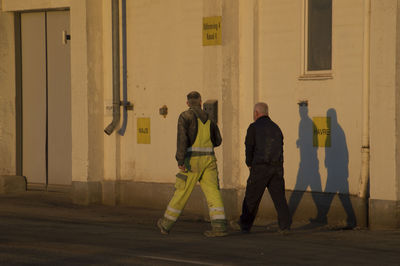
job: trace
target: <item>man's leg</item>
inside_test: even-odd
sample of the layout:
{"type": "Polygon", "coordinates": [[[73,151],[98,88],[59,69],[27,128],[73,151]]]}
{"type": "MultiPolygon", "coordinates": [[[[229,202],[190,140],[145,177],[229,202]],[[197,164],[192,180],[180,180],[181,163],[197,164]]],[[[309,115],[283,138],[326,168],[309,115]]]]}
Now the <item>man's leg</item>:
{"type": "Polygon", "coordinates": [[[212,231],[206,231],[205,234],[207,236],[223,236],[227,234],[227,223],[225,213],[224,206],[219,188],[218,174],[215,159],[211,159],[211,164],[205,157],[206,161],[208,161],[208,165],[205,170],[200,180],[200,184],[202,189],[204,193],[208,204],[211,223],[212,231]]]}
{"type": "Polygon", "coordinates": [[[266,187],[266,181],[264,177],[265,172],[262,166],[253,166],[250,172],[250,175],[247,181],[246,191],[245,192],[245,196],[242,207],[242,214],[239,221],[242,231],[250,231],[255,219],[258,209],[260,203],[264,192],[266,187]]]}
{"type": "Polygon", "coordinates": [[[177,174],[175,186],[175,191],[173,196],[168,205],[163,217],[159,220],[157,224],[160,228],[162,233],[168,233],[179,217],[187,202],[198,180],[199,174],[194,172],[189,172],[185,173],[181,172],[177,174]]]}
{"type": "Polygon", "coordinates": [[[283,177],[283,168],[276,168],[273,174],[268,185],[268,189],[278,214],[278,223],[281,230],[285,230],[290,229],[291,219],[285,195],[285,185],[283,177]]]}

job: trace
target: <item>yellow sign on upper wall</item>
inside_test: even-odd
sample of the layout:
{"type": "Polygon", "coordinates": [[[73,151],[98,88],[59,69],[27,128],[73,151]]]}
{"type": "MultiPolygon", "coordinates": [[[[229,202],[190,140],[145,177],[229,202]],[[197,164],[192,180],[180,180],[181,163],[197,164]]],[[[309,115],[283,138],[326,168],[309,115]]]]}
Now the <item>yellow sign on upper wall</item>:
{"type": "Polygon", "coordinates": [[[331,118],[329,117],[313,117],[313,146],[316,147],[331,147],[331,118]]]}
{"type": "Polygon", "coordinates": [[[150,118],[137,118],[137,143],[140,144],[150,144],[150,118]]]}
{"type": "Polygon", "coordinates": [[[222,16],[217,16],[213,17],[204,17],[203,20],[203,25],[202,29],[203,33],[203,46],[217,45],[221,45],[222,41],[221,20],[222,16]]]}

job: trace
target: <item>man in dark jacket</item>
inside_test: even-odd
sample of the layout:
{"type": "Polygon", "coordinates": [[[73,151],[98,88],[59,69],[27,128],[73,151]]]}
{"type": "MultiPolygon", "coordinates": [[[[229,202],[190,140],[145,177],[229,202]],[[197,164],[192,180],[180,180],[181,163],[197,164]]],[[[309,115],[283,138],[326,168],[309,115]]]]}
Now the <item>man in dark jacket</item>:
{"type": "Polygon", "coordinates": [[[220,146],[222,139],[218,127],[215,123],[208,118],[208,114],[201,109],[201,95],[197,92],[192,92],[187,95],[187,103],[190,108],[182,113],[178,120],[177,147],[176,158],[180,172],[176,175],[175,192],[162,218],[158,220],[157,224],[162,234],[168,234],[180,215],[185,205],[197,182],[199,182],[207,200],[212,229],[203,233],[208,237],[223,236],[227,234],[226,221],[224,207],[220,193],[217,166],[214,151],[214,147],[220,146]]]}
{"type": "Polygon", "coordinates": [[[249,232],[255,219],[259,205],[266,187],[268,188],[270,194],[278,214],[279,230],[286,231],[290,229],[291,219],[285,195],[285,186],[283,176],[283,136],[279,126],[272,121],[268,115],[268,104],[260,102],[255,105],[254,110],[254,122],[249,126],[245,140],[246,154],[246,164],[250,170],[250,175],[247,181],[247,185],[239,223],[232,222],[232,228],[240,230],[244,232],[249,232]]]}

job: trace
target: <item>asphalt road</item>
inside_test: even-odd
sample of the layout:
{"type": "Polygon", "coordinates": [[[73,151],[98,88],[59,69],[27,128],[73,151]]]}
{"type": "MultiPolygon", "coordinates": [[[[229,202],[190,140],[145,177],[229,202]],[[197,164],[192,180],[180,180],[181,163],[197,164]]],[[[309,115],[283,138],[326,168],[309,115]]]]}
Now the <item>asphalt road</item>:
{"type": "Polygon", "coordinates": [[[229,236],[217,238],[206,238],[201,233],[209,227],[207,222],[192,220],[193,217],[185,216],[177,223],[170,235],[161,235],[155,225],[157,219],[163,212],[159,210],[147,210],[121,206],[113,207],[96,205],[88,206],[78,206],[71,203],[68,194],[49,192],[27,192],[22,194],[0,195],[0,265],[181,265],[400,265],[400,230],[383,231],[355,230],[340,230],[340,228],[316,227],[305,224],[294,224],[292,232],[286,236],[276,232],[276,225],[272,223],[269,227],[255,227],[251,234],[242,234],[233,231],[229,236]]]}

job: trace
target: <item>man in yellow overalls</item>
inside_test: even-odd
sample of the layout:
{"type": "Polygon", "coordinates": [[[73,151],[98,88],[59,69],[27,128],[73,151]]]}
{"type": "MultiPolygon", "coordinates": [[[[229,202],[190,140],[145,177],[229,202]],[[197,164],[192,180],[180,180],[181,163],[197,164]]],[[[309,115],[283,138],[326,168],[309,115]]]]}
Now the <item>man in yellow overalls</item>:
{"type": "Polygon", "coordinates": [[[194,91],[187,94],[187,102],[189,109],[181,113],[178,120],[177,147],[176,158],[180,172],[176,175],[175,192],[171,200],[168,205],[163,217],[158,220],[157,224],[162,234],[168,234],[170,230],[177,220],[185,206],[197,182],[199,182],[207,200],[212,230],[203,232],[206,237],[214,237],[227,235],[226,220],[224,209],[219,186],[218,174],[216,160],[214,153],[214,147],[220,146],[222,139],[218,127],[215,123],[208,118],[208,114],[201,109],[201,97],[198,92],[194,91]]]}

